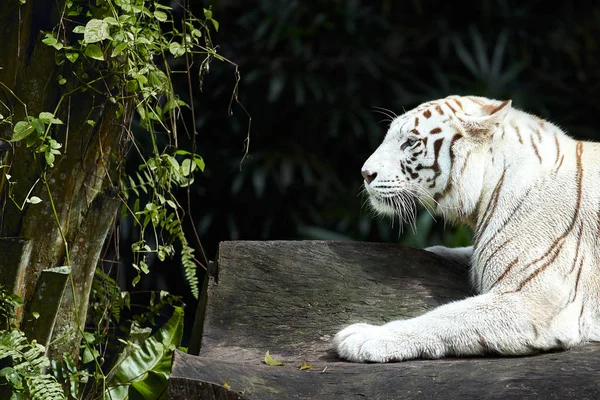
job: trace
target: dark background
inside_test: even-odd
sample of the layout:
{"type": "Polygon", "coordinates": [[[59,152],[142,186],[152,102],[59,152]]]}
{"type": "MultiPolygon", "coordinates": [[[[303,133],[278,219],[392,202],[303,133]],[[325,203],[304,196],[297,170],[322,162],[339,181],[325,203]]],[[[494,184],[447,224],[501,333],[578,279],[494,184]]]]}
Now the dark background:
{"type": "MultiPolygon", "coordinates": [[[[397,242],[419,247],[442,243],[450,246],[468,244],[470,231],[436,222],[426,213],[419,214],[417,234],[406,228],[401,235],[397,222],[373,217],[360,194],[361,184],[360,167],[382,139],[389,123],[373,107],[383,107],[399,114],[429,100],[453,94],[471,94],[513,100],[513,106],[552,120],[574,137],[595,140],[600,92],[600,9],[582,2],[557,4],[544,1],[503,1],[455,2],[347,0],[296,1],[274,0],[224,0],[211,3],[191,0],[190,7],[195,15],[202,16],[202,8],[211,5],[221,28],[212,38],[220,54],[238,64],[242,79],[239,88],[239,99],[252,117],[249,154],[241,164],[249,121],[241,107],[234,105],[229,116],[228,107],[235,84],[234,67],[215,60],[203,82],[203,92],[196,91],[194,104],[198,137],[198,152],[206,161],[206,172],[197,179],[192,191],[193,217],[208,259],[214,259],[220,240],[333,239],[397,242]]],[[[164,289],[184,297],[190,325],[196,304],[190,294],[177,259],[152,265],[152,271],[135,289],[164,289]]],[[[122,223],[122,243],[125,249],[132,239],[126,219],[122,223]]],[[[199,87],[197,72],[203,57],[199,55],[192,68],[194,89],[199,87]]],[[[188,92],[184,74],[176,83],[183,94],[188,92]]],[[[184,69],[183,65],[174,60],[174,68],[184,69]]]]}

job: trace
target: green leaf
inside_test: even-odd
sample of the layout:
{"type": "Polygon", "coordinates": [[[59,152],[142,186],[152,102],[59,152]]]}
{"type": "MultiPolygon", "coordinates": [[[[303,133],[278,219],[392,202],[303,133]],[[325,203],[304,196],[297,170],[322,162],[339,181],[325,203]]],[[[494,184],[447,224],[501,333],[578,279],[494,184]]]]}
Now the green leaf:
{"type": "Polygon", "coordinates": [[[212,11],[209,7],[209,9],[203,9],[205,18],[207,19],[211,19],[212,17],[212,11]]]}
{"type": "Polygon", "coordinates": [[[42,120],[38,118],[35,118],[31,120],[31,124],[40,135],[42,135],[43,134],[45,129],[45,125],[43,121],[42,120]]]}
{"type": "Polygon", "coordinates": [[[89,57],[90,58],[102,61],[104,60],[104,56],[101,49],[98,45],[92,44],[86,47],[85,51],[85,55],[89,57]]]}
{"type": "Polygon", "coordinates": [[[54,166],[55,156],[52,152],[46,152],[45,154],[44,152],[45,159],[48,166],[53,167],[54,166]]]}
{"type": "Polygon", "coordinates": [[[88,44],[95,43],[102,41],[110,37],[109,29],[109,25],[106,21],[97,19],[92,19],[85,25],[84,38],[84,43],[88,44]]]}
{"type": "Polygon", "coordinates": [[[58,41],[52,34],[48,33],[47,33],[45,37],[42,41],[45,44],[52,47],[55,46],[58,42],[58,41]]]}
{"type": "Polygon", "coordinates": [[[48,124],[63,124],[63,122],[59,119],[55,117],[53,113],[47,112],[41,112],[38,117],[43,123],[48,124]]]}
{"type": "Polygon", "coordinates": [[[168,17],[166,13],[165,12],[156,10],[155,12],[154,10],[154,17],[161,22],[165,22],[166,21],[168,17]]]}
{"type": "Polygon", "coordinates": [[[127,399],[129,387],[132,383],[151,379],[145,384],[137,385],[136,390],[143,391],[145,385],[152,386],[157,393],[161,393],[160,389],[156,387],[157,382],[163,382],[166,389],[166,381],[170,374],[173,350],[179,346],[183,335],[183,323],[184,313],[182,307],[174,307],[173,316],[152,336],[143,342],[138,350],[125,349],[124,352],[131,351],[122,360],[114,370],[112,377],[108,383],[107,398],[114,400],[127,399]]]}
{"type": "Polygon", "coordinates": [[[150,370],[143,381],[135,382],[130,386],[128,395],[130,399],[134,399],[155,400],[165,398],[166,400],[167,390],[167,378],[162,374],[150,370]]]}
{"type": "Polygon", "coordinates": [[[267,351],[264,358],[264,362],[268,365],[271,366],[284,366],[285,364],[281,362],[277,361],[270,356],[269,351],[267,351]]]}
{"type": "Polygon", "coordinates": [[[186,159],[182,161],[181,168],[183,176],[187,177],[188,176],[194,171],[197,166],[196,164],[192,162],[189,158],[186,158],[186,159]]]}
{"type": "Polygon", "coordinates": [[[202,157],[197,156],[193,158],[195,163],[202,172],[204,172],[205,167],[205,163],[202,157]]]}
{"type": "Polygon", "coordinates": [[[78,25],[73,29],[73,33],[80,34],[84,34],[85,32],[85,26],[81,25],[78,25]]]}
{"type": "Polygon", "coordinates": [[[172,55],[176,57],[181,56],[185,54],[185,50],[183,46],[181,46],[181,44],[177,42],[171,42],[169,46],[169,50],[172,55]]]}
{"type": "Polygon", "coordinates": [[[72,63],[75,63],[76,61],[79,57],[79,53],[68,53],[68,51],[65,55],[68,60],[72,63]]]}
{"type": "Polygon", "coordinates": [[[90,344],[94,343],[96,339],[94,334],[90,332],[83,332],[83,337],[85,341],[85,342],[90,344]]]}
{"type": "MultiPolygon", "coordinates": [[[[27,400],[27,398],[25,394],[21,392],[19,392],[13,391],[12,396],[11,394],[10,400],[27,400]]],[[[21,0],[23,5],[24,3],[25,5],[25,0],[21,0]]]]}
{"type": "Polygon", "coordinates": [[[19,141],[25,138],[31,134],[35,129],[30,122],[26,121],[19,121],[14,126],[12,139],[9,141],[14,142],[19,141]]]}
{"type": "Polygon", "coordinates": [[[218,21],[215,20],[211,18],[212,19],[209,19],[212,23],[216,31],[218,32],[219,28],[219,24],[218,21]]]}
{"type": "Polygon", "coordinates": [[[139,88],[139,85],[137,80],[130,80],[126,83],[126,87],[125,88],[128,93],[132,93],[136,92],[139,88]]]}
{"type": "Polygon", "coordinates": [[[126,43],[121,43],[117,45],[113,50],[111,57],[115,57],[122,53],[125,49],[126,49],[127,45],[126,43]]]}

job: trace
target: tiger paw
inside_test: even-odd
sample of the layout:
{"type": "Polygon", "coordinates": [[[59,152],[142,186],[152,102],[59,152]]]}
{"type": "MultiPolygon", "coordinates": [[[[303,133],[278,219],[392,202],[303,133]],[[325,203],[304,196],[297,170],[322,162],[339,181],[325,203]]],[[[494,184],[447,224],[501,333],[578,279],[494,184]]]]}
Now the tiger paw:
{"type": "Polygon", "coordinates": [[[413,335],[405,334],[400,333],[385,326],[376,326],[363,323],[351,325],[337,333],[333,339],[333,345],[339,356],[350,361],[357,362],[377,362],[381,363],[395,361],[400,361],[419,357],[422,353],[418,338],[413,335]]]}

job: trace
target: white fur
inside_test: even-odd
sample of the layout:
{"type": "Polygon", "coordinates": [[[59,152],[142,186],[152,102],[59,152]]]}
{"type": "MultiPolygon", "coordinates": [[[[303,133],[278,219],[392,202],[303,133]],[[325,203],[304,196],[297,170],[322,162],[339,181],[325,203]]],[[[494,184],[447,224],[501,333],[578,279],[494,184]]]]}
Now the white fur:
{"type": "Polygon", "coordinates": [[[567,348],[587,341],[600,339],[600,326],[598,261],[600,257],[600,146],[594,143],[574,141],[553,124],[513,108],[510,103],[478,97],[451,97],[424,104],[394,119],[382,144],[364,164],[363,169],[374,180],[364,183],[375,211],[407,218],[407,209],[413,207],[415,198],[430,203],[445,218],[468,224],[475,231],[474,247],[451,249],[438,246],[428,249],[455,262],[471,262],[471,280],[479,295],[445,305],[416,318],[391,322],[381,326],[353,324],[339,332],[333,339],[333,345],[340,357],[353,361],[387,362],[414,359],[488,354],[522,355],[548,349],[567,348]],[[427,143],[419,142],[413,147],[406,145],[408,137],[427,138],[427,143]],[[438,145],[436,171],[434,142],[444,138],[438,145]]]}

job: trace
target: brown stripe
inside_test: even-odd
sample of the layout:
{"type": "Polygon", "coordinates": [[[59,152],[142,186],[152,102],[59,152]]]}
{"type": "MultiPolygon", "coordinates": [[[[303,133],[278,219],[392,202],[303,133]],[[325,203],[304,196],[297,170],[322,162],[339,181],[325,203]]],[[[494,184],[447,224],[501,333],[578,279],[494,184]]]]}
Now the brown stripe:
{"type": "Polygon", "coordinates": [[[491,195],[490,200],[485,211],[483,215],[483,220],[481,224],[479,224],[479,229],[476,229],[480,232],[484,232],[487,225],[491,219],[497,206],[499,195],[505,177],[506,169],[504,169],[501,176],[496,185],[491,195]]]}
{"type": "MultiPolygon", "coordinates": [[[[490,262],[500,250],[502,250],[507,244],[511,242],[511,241],[510,237],[509,239],[505,240],[501,245],[497,246],[494,250],[486,259],[481,270],[480,283],[479,287],[483,289],[483,278],[490,262]]],[[[489,239],[488,242],[489,244],[489,239]]]]}
{"type": "Polygon", "coordinates": [[[518,257],[517,257],[507,265],[506,269],[504,271],[491,286],[490,289],[494,287],[497,284],[509,273],[513,266],[517,264],[519,260],[518,257]]]}
{"type": "Polygon", "coordinates": [[[556,147],[556,154],[555,165],[558,163],[560,154],[560,144],[557,136],[555,132],[554,134],[554,138],[556,147]]]}
{"type": "Polygon", "coordinates": [[[436,104],[435,109],[440,115],[444,115],[444,113],[441,107],[439,106],[441,105],[437,105],[436,104]]]}
{"type": "Polygon", "coordinates": [[[431,117],[431,112],[429,109],[423,112],[423,116],[428,119],[431,117]]]}
{"type": "Polygon", "coordinates": [[[419,124],[419,118],[417,117],[415,117],[415,129],[419,124]]]}
{"type": "Polygon", "coordinates": [[[531,143],[534,149],[535,153],[539,160],[540,164],[542,163],[542,159],[539,152],[538,148],[534,141],[533,136],[531,136],[530,139],[531,139],[531,143]]]}
{"type": "Polygon", "coordinates": [[[564,160],[564,155],[562,155],[561,158],[560,162],[558,166],[555,171],[558,171],[562,165],[562,164],[564,160]]]}
{"type": "Polygon", "coordinates": [[[520,130],[516,123],[513,121],[511,124],[511,125],[515,130],[518,136],[518,137],[520,144],[523,144],[523,140],[521,134],[520,135],[520,130]]]}
{"type": "Polygon", "coordinates": [[[458,99],[453,99],[453,100],[458,106],[462,111],[463,107],[461,103],[458,99]]]}
{"type": "Polygon", "coordinates": [[[526,278],[515,291],[519,291],[529,282],[546,269],[556,258],[562,248],[564,240],[568,234],[572,232],[578,219],[580,209],[582,193],[583,170],[581,157],[583,152],[583,143],[578,140],[576,148],[577,170],[577,200],[574,215],[570,225],[564,233],[558,238],[554,242],[548,251],[541,257],[529,264],[531,266],[540,261],[553,251],[554,248],[558,246],[558,248],[553,257],[550,261],[545,263],[526,278]]]}
{"type": "Polygon", "coordinates": [[[569,273],[572,273],[575,269],[577,263],[581,241],[581,235],[583,228],[583,222],[579,224],[579,229],[576,236],[577,237],[577,241],[575,257],[574,258],[572,267],[569,273]]]}
{"type": "Polygon", "coordinates": [[[442,132],[442,129],[438,127],[439,128],[435,128],[430,131],[430,134],[438,134],[442,132]]]}
{"type": "Polygon", "coordinates": [[[490,114],[494,114],[503,108],[510,102],[509,100],[505,100],[499,105],[490,111],[490,114]]]}
{"type": "Polygon", "coordinates": [[[473,97],[469,96],[468,99],[477,104],[480,106],[483,106],[484,104],[484,103],[477,99],[473,97]]]}
{"type": "Polygon", "coordinates": [[[409,131],[417,135],[420,135],[420,132],[416,129],[412,129],[409,131]]]}
{"type": "Polygon", "coordinates": [[[578,289],[579,284],[582,270],[584,259],[584,257],[583,256],[580,262],[576,279],[576,283],[574,291],[574,296],[573,294],[572,302],[575,301],[576,297],[577,297],[578,289]]]}
{"type": "Polygon", "coordinates": [[[444,103],[451,109],[454,114],[456,114],[456,110],[446,101],[444,103]]]}
{"type": "Polygon", "coordinates": [[[481,247],[485,248],[493,238],[494,238],[504,230],[508,223],[513,221],[518,212],[525,202],[525,201],[529,194],[535,186],[533,185],[526,191],[525,195],[520,198],[519,203],[512,211],[510,215],[506,218],[504,220],[503,224],[498,228],[496,230],[490,237],[487,242],[483,245],[481,247]]]}
{"type": "Polygon", "coordinates": [[[519,286],[515,291],[519,291],[528,283],[536,277],[541,273],[550,265],[553,263],[560,253],[564,244],[564,243],[559,245],[551,258],[541,266],[538,268],[523,281],[521,283],[519,286]]]}
{"type": "Polygon", "coordinates": [[[540,142],[542,141],[542,137],[541,133],[539,129],[535,129],[535,131],[534,131],[536,134],[538,138],[539,143],[540,142]]]}

